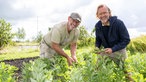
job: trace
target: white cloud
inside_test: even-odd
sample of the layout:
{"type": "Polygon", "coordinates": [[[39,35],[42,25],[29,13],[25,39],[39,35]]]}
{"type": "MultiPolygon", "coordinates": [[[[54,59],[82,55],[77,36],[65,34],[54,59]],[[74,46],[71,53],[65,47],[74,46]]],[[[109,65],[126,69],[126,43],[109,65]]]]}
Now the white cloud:
{"type": "Polygon", "coordinates": [[[144,32],[139,32],[135,29],[127,29],[129,30],[130,38],[134,38],[139,36],[142,35],[146,35],[146,33],[144,32]]]}
{"type": "Polygon", "coordinates": [[[67,18],[70,14],[72,12],[76,12],[80,13],[82,17],[82,21],[81,25],[87,26],[86,27],[88,31],[91,31],[93,29],[95,24],[98,20],[96,17],[96,10],[98,5],[101,4],[107,4],[111,10],[113,15],[117,15],[118,17],[119,18],[123,20],[127,27],[129,31],[131,37],[137,36],[141,34],[146,34],[146,29],[144,29],[146,26],[145,19],[146,21],[145,13],[146,15],[146,8],[145,10],[146,5],[146,1],[144,0],[136,0],[131,2],[130,0],[129,1],[125,0],[77,0],[79,1],[75,0],[12,0],[14,1],[8,0],[0,0],[0,11],[1,9],[0,17],[5,19],[12,24],[14,30],[17,30],[18,26],[19,28],[23,27],[25,29],[27,36],[27,40],[29,37],[29,39],[36,35],[37,30],[40,31],[42,31],[43,34],[46,34],[48,29],[48,27],[52,27],[55,24],[59,22],[67,20],[67,18]],[[133,3],[131,4],[128,3],[133,3]],[[139,31],[136,30],[141,30],[139,31]]]}

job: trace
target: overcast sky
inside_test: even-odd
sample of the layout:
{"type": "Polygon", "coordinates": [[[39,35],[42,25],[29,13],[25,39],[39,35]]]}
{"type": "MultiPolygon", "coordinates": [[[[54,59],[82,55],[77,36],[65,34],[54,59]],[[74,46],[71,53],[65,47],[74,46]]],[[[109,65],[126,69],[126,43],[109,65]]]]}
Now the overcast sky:
{"type": "Polygon", "coordinates": [[[44,34],[46,34],[48,30],[48,27],[53,27],[54,24],[64,21],[67,21],[67,19],[71,12],[77,12],[81,15],[82,19],[82,21],[81,25],[85,26],[86,28],[89,32],[94,28],[95,24],[98,20],[96,17],[96,10],[98,5],[101,4],[106,4],[111,9],[112,13],[112,15],[114,15],[118,16],[119,19],[123,20],[130,34],[130,36],[131,38],[136,37],[142,34],[146,34],[146,0],[0,0],[0,18],[4,19],[5,21],[10,23],[12,26],[13,33],[14,32],[16,32],[18,28],[24,28],[26,33],[26,39],[30,39],[35,36],[36,36],[37,32],[41,31],[44,34]]]}

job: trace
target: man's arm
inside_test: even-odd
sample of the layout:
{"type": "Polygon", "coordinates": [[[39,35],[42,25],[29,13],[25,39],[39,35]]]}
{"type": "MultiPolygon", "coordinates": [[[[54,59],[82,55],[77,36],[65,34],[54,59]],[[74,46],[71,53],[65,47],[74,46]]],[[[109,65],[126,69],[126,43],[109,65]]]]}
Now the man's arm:
{"type": "Polygon", "coordinates": [[[75,62],[77,62],[76,53],[77,44],[75,43],[71,43],[70,45],[71,51],[70,49],[71,55],[72,57],[75,62]]]}
{"type": "Polygon", "coordinates": [[[51,47],[60,55],[66,58],[69,56],[61,49],[59,44],[57,43],[52,42],[52,43],[51,47]]]}
{"type": "Polygon", "coordinates": [[[127,29],[125,25],[122,21],[119,21],[119,24],[117,24],[118,26],[117,25],[118,29],[118,34],[119,38],[120,38],[118,43],[115,43],[117,44],[112,47],[112,52],[114,52],[122,49],[126,47],[130,42],[130,37],[127,29]]]}
{"type": "Polygon", "coordinates": [[[72,65],[73,59],[69,56],[61,49],[59,44],[52,42],[52,46],[51,44],[52,49],[53,49],[60,55],[66,58],[69,65],[72,65]]]}

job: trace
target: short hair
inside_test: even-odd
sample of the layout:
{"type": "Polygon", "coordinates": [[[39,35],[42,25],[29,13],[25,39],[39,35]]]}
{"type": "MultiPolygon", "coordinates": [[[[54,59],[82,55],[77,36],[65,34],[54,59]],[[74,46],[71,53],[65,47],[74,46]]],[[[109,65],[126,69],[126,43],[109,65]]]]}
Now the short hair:
{"type": "Polygon", "coordinates": [[[96,16],[98,16],[98,14],[99,8],[106,7],[107,8],[109,13],[111,13],[111,12],[110,8],[105,5],[106,4],[102,4],[98,6],[97,9],[96,16]]]}

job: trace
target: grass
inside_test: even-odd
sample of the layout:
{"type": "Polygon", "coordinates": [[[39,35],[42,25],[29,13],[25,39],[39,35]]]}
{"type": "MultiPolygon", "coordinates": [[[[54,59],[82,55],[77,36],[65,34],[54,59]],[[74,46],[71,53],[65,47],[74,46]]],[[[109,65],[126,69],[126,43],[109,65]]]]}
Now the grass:
{"type": "MultiPolygon", "coordinates": [[[[28,49],[18,46],[10,46],[6,47],[2,50],[0,52],[0,61],[6,60],[17,59],[23,58],[34,57],[39,56],[40,51],[39,50],[38,48],[32,49],[34,48],[26,48],[28,49]]],[[[93,48],[91,47],[87,47],[89,48],[85,47],[84,47],[80,49],[77,49],[77,53],[76,53],[78,57],[78,53],[85,52],[85,51],[89,51],[93,48]]],[[[71,55],[70,50],[65,50],[65,52],[69,55],[71,55]]],[[[23,43],[22,45],[24,45],[23,43]]]]}
{"type": "Polygon", "coordinates": [[[31,42],[16,42],[15,45],[18,46],[30,46],[39,45],[39,43],[31,42]]]}
{"type": "Polygon", "coordinates": [[[0,61],[14,59],[26,58],[30,57],[34,57],[39,56],[39,49],[33,49],[29,48],[31,49],[26,49],[19,47],[14,46],[12,47],[13,46],[9,47],[11,46],[4,48],[6,49],[1,50],[0,59],[0,61]]]}

